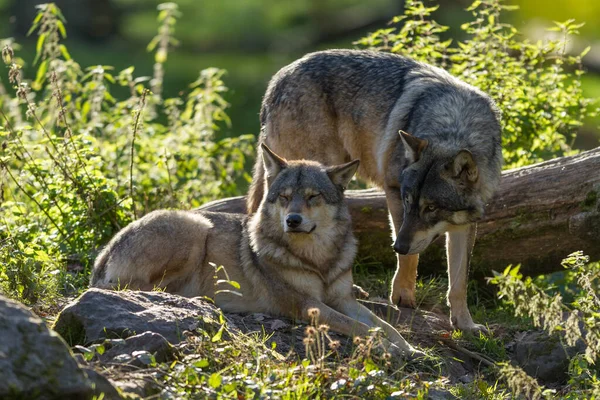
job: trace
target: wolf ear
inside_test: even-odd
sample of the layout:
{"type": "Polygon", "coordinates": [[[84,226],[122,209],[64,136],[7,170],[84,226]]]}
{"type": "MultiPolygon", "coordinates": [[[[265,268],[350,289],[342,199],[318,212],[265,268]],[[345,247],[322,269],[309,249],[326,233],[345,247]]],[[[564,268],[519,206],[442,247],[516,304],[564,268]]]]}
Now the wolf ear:
{"type": "Polygon", "coordinates": [[[422,152],[426,148],[428,144],[428,140],[418,138],[404,131],[400,130],[399,132],[405,151],[405,156],[409,163],[411,164],[419,160],[422,152]]]}
{"type": "Polygon", "coordinates": [[[469,150],[464,149],[459,152],[449,164],[448,167],[451,171],[453,177],[457,179],[462,178],[469,182],[473,183],[477,181],[478,177],[478,168],[472,154],[469,150]]]}
{"type": "Polygon", "coordinates": [[[267,146],[263,143],[261,144],[263,165],[266,172],[267,181],[269,181],[273,178],[278,175],[281,170],[287,167],[287,163],[286,160],[276,154],[267,146]]]}
{"type": "Polygon", "coordinates": [[[326,168],[326,172],[333,183],[340,186],[345,189],[354,175],[359,165],[360,161],[358,160],[354,160],[347,163],[326,168]]]}

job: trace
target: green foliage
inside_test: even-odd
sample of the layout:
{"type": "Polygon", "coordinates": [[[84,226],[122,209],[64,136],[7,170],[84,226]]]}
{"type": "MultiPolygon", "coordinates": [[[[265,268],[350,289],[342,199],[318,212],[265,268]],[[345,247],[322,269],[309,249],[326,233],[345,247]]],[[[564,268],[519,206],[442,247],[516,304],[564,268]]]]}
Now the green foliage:
{"type": "Polygon", "coordinates": [[[23,76],[24,61],[14,54],[20,48],[10,40],[2,40],[3,58],[8,70],[8,79],[0,79],[0,142],[2,146],[0,158],[0,288],[10,295],[28,303],[81,289],[86,286],[89,269],[99,247],[133,219],[157,208],[191,208],[218,197],[240,194],[237,185],[250,180],[244,170],[247,155],[252,152],[251,136],[215,140],[216,131],[230,123],[225,112],[228,104],[223,97],[226,90],[223,80],[224,71],[213,68],[201,71],[197,80],[177,98],[163,99],[160,94],[169,45],[177,44],[172,36],[177,15],[177,6],[171,3],[159,6],[159,33],[150,48],[156,50],[153,78],[135,76],[134,67],[117,72],[112,67],[100,64],[84,68],[71,58],[67,49],[60,41],[66,37],[65,22],[59,9],[51,3],[40,5],[30,33],[38,35],[35,61],[37,72],[33,80],[23,76]],[[127,98],[115,98],[110,92],[117,87],[126,87],[127,98]],[[153,93],[145,85],[150,83],[153,93]]]}
{"type": "Polygon", "coordinates": [[[450,389],[450,392],[459,399],[471,399],[494,400],[508,400],[513,398],[507,390],[499,388],[497,382],[492,385],[487,382],[483,379],[479,378],[470,383],[463,385],[458,385],[450,389]]]}
{"type": "Polygon", "coordinates": [[[401,54],[444,68],[452,74],[489,94],[497,103],[503,113],[503,153],[506,167],[510,168],[534,163],[556,156],[572,154],[571,147],[578,129],[586,118],[595,116],[598,110],[594,102],[583,95],[581,85],[582,69],[581,60],[590,48],[575,56],[567,55],[566,50],[569,37],[578,34],[578,30],[582,25],[571,20],[556,24],[548,30],[556,32],[556,39],[533,43],[523,38],[515,27],[502,21],[505,12],[513,11],[516,7],[503,4],[503,0],[475,0],[468,9],[474,18],[461,26],[461,30],[468,36],[467,40],[456,42],[441,39],[449,27],[438,24],[432,17],[439,6],[426,7],[422,1],[408,0],[404,15],[394,18],[393,22],[404,24],[399,28],[380,29],[355,43],[366,47],[401,54]]]}
{"type": "Polygon", "coordinates": [[[302,360],[293,356],[283,357],[264,344],[266,340],[255,335],[248,336],[230,332],[226,335],[228,339],[215,342],[207,332],[199,331],[201,336],[189,339],[194,347],[190,355],[169,364],[157,365],[157,374],[170,397],[183,398],[270,398],[293,399],[318,398],[361,398],[378,399],[405,398],[426,399],[428,389],[442,386],[443,381],[429,376],[411,372],[406,366],[391,369],[389,355],[377,355],[375,351],[379,344],[377,335],[355,341],[354,351],[348,356],[343,356],[338,352],[340,343],[331,339],[326,326],[318,324],[318,315],[313,314],[312,324],[306,328],[304,343],[307,349],[307,358],[302,360]]]}
{"type": "MultiPolygon", "coordinates": [[[[137,76],[133,66],[116,72],[109,64],[79,65],[62,42],[67,36],[64,17],[54,4],[41,5],[30,33],[37,35],[34,77],[24,77],[19,45],[8,38],[0,43],[8,74],[0,76],[0,290],[26,303],[49,303],[59,295],[76,293],[86,287],[90,268],[98,249],[129,222],[156,208],[193,208],[211,199],[239,194],[239,185],[250,180],[244,171],[247,155],[252,152],[251,135],[217,140],[218,130],[229,125],[222,70],[211,68],[201,71],[197,79],[174,98],[164,98],[163,81],[170,50],[179,43],[174,37],[179,11],[174,2],[159,5],[158,33],[147,47],[153,54],[153,77],[137,76]],[[125,98],[113,95],[125,91],[125,98]]],[[[461,27],[469,39],[456,43],[442,39],[448,29],[430,18],[436,7],[425,7],[421,1],[408,1],[405,14],[394,20],[404,26],[380,30],[358,42],[363,46],[405,54],[441,67],[492,95],[504,113],[504,155],[507,166],[517,166],[572,152],[570,146],[581,121],[595,113],[592,102],[581,94],[581,56],[572,57],[565,54],[566,40],[580,28],[571,21],[554,26],[560,40],[534,43],[521,40],[515,28],[500,21],[503,12],[512,9],[497,0],[475,1],[469,9],[475,18],[461,27]]],[[[169,397],[383,398],[427,398],[428,389],[446,386],[435,367],[396,364],[389,354],[377,352],[379,336],[357,339],[351,356],[344,358],[336,351],[340,345],[315,318],[304,339],[307,360],[284,359],[253,337],[231,335],[222,316],[220,330],[188,338],[195,351],[170,364],[158,364],[150,353],[138,353],[141,362],[156,369],[169,397]]],[[[586,353],[571,359],[568,398],[600,397],[597,361],[600,343],[598,294],[600,264],[589,264],[579,253],[564,262],[569,271],[560,282],[547,278],[523,279],[515,267],[494,278],[507,307],[514,306],[517,315],[552,333],[562,333],[568,345],[580,339],[587,345],[586,353]]],[[[553,395],[521,370],[508,364],[500,364],[500,372],[511,391],[531,397],[548,397],[553,395]]],[[[452,387],[452,392],[462,398],[508,399],[507,388],[479,377],[470,384],[452,387]]],[[[507,359],[501,339],[481,336],[464,339],[469,348],[498,361],[507,359]]],[[[419,281],[418,304],[442,305],[447,284],[442,280],[419,281]]],[[[357,275],[376,293],[387,293],[386,282],[371,269],[363,272],[359,263],[357,275]]],[[[222,267],[214,266],[224,291],[235,294],[240,285],[230,279],[222,267]]],[[[105,351],[103,344],[77,348],[89,361],[105,351]]]]}
{"type": "MultiPolygon", "coordinates": [[[[573,346],[579,341],[583,342],[586,348],[585,353],[572,358],[570,366],[569,398],[594,398],[600,395],[600,382],[598,378],[599,371],[597,364],[600,354],[600,300],[598,294],[600,287],[600,263],[589,263],[589,259],[580,252],[575,252],[563,261],[563,266],[568,269],[569,279],[577,283],[577,288],[570,303],[565,302],[561,293],[553,286],[540,284],[541,280],[537,280],[538,284],[530,277],[524,278],[517,267],[508,266],[502,274],[497,273],[495,277],[490,279],[490,283],[497,285],[500,298],[513,307],[516,315],[529,317],[535,326],[542,328],[550,334],[560,334],[568,346],[573,346]]],[[[523,377],[524,371],[517,371],[512,367],[505,365],[502,370],[508,378],[509,386],[517,391],[521,390],[535,397],[545,396],[546,391],[529,378],[523,377]]]]}

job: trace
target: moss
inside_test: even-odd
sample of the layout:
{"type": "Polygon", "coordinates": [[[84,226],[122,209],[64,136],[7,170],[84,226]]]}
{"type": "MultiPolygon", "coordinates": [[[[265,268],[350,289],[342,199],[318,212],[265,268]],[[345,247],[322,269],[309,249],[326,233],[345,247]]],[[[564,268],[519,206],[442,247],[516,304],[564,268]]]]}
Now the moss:
{"type": "Polygon", "coordinates": [[[595,209],[597,205],[600,206],[598,199],[598,194],[595,190],[591,190],[591,191],[587,193],[586,197],[580,204],[580,208],[584,211],[591,211],[595,209]]]}

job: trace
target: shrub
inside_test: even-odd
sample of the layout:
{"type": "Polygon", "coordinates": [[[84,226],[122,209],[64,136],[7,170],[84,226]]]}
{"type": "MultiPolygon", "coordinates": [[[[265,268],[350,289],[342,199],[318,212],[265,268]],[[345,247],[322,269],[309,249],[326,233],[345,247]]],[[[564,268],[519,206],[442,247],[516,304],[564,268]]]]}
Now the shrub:
{"type": "Polygon", "coordinates": [[[437,23],[432,17],[439,6],[426,7],[423,1],[407,0],[404,14],[393,19],[393,23],[403,23],[400,28],[393,27],[378,30],[355,43],[365,47],[401,54],[444,68],[457,77],[487,92],[497,103],[503,113],[503,154],[506,168],[510,168],[534,163],[556,156],[561,156],[573,153],[572,146],[577,131],[585,119],[596,115],[598,110],[594,102],[583,95],[581,84],[582,69],[581,60],[590,48],[575,56],[567,55],[566,50],[569,37],[576,34],[582,25],[571,20],[556,24],[548,30],[559,32],[560,39],[532,42],[523,38],[515,27],[502,21],[505,14],[517,7],[505,5],[502,0],[475,0],[467,10],[471,12],[473,19],[461,25],[461,29],[468,37],[463,41],[442,40],[442,35],[450,28],[437,23]]]}
{"type": "MultiPolygon", "coordinates": [[[[566,269],[567,281],[573,282],[574,291],[571,302],[564,301],[563,296],[557,288],[550,284],[544,284],[542,279],[523,278],[519,271],[519,267],[508,266],[504,272],[490,279],[491,284],[497,285],[500,298],[513,307],[516,315],[529,317],[535,326],[543,329],[550,334],[561,334],[567,346],[574,346],[577,341],[583,342],[586,349],[584,354],[575,356],[571,361],[569,371],[570,376],[568,393],[562,398],[597,398],[600,394],[600,383],[597,362],[600,357],[600,299],[597,294],[600,288],[600,263],[589,263],[589,259],[580,252],[575,252],[562,261],[566,269]]],[[[524,372],[505,364],[501,372],[508,376],[510,385],[515,391],[527,393],[538,398],[546,394],[550,395],[549,391],[544,391],[531,377],[527,377],[524,372]]]]}
{"type": "Polygon", "coordinates": [[[24,61],[18,57],[18,45],[11,40],[2,41],[3,59],[8,68],[8,82],[0,81],[1,154],[0,163],[2,180],[0,192],[0,281],[4,291],[26,302],[85,287],[89,270],[98,248],[109,240],[114,233],[133,219],[157,208],[191,208],[218,197],[239,194],[238,184],[250,179],[244,170],[247,155],[252,152],[251,136],[216,140],[215,133],[229,122],[225,110],[228,105],[222,96],[227,91],[222,79],[225,72],[214,68],[201,71],[198,78],[180,98],[163,99],[161,95],[164,67],[170,48],[176,43],[173,34],[178,13],[176,5],[168,3],[159,6],[159,32],[149,45],[149,50],[155,51],[154,77],[137,77],[133,66],[117,73],[110,66],[98,65],[82,68],[70,55],[62,40],[66,37],[65,22],[60,11],[53,3],[41,5],[30,32],[37,34],[36,59],[37,72],[34,80],[23,76],[24,61]],[[111,91],[125,87],[126,98],[113,97],[111,91]]]}

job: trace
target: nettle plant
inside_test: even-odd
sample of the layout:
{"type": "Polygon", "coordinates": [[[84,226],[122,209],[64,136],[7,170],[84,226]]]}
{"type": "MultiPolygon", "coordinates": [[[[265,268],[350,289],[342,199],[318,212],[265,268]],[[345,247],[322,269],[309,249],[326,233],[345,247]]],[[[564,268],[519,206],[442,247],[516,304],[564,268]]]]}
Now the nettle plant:
{"type": "MultiPolygon", "coordinates": [[[[578,354],[570,360],[569,373],[569,390],[564,399],[596,398],[600,397],[600,370],[598,364],[600,357],[600,298],[598,294],[600,290],[600,262],[589,263],[589,258],[578,251],[568,256],[562,263],[566,269],[564,281],[559,287],[543,276],[533,279],[529,277],[524,278],[518,267],[509,266],[501,273],[496,273],[494,277],[489,279],[491,283],[497,286],[499,297],[507,304],[513,308],[516,316],[529,318],[535,326],[553,335],[558,335],[565,346],[574,346],[580,342],[585,348],[584,354],[578,354]]],[[[521,370],[508,364],[502,364],[500,373],[506,377],[510,387],[517,393],[525,393],[527,397],[540,398],[554,398],[552,391],[543,388],[533,378],[529,377],[521,370]]]]}
{"type": "Polygon", "coordinates": [[[65,19],[55,4],[42,4],[29,34],[37,34],[35,65],[38,71],[33,79],[23,76],[24,61],[18,57],[19,46],[10,39],[1,41],[2,55],[8,73],[0,78],[0,177],[0,288],[9,294],[27,302],[85,286],[90,265],[98,248],[133,219],[157,208],[191,208],[218,197],[239,194],[238,184],[250,179],[244,171],[245,158],[252,153],[252,135],[217,140],[215,136],[220,127],[230,124],[225,109],[223,71],[215,68],[202,71],[182,97],[164,99],[162,95],[164,68],[171,47],[177,43],[173,36],[178,10],[174,3],[159,4],[159,32],[149,45],[149,51],[155,51],[153,78],[136,76],[133,66],[117,73],[112,67],[101,64],[84,68],[71,58],[62,40],[66,38],[65,19]],[[119,100],[111,94],[111,88],[125,87],[128,96],[119,100]]]}
{"type": "Polygon", "coordinates": [[[503,113],[503,154],[506,168],[510,168],[535,163],[552,157],[573,154],[572,146],[578,129],[587,118],[594,117],[598,112],[597,103],[583,95],[580,78],[584,73],[581,62],[583,56],[589,51],[589,47],[576,57],[566,53],[569,38],[577,33],[582,24],[577,24],[572,20],[556,24],[548,30],[558,32],[559,39],[533,42],[523,38],[515,27],[502,21],[504,14],[518,7],[503,4],[503,0],[476,0],[468,9],[474,18],[459,27],[468,36],[464,41],[442,40],[442,35],[450,28],[436,22],[432,16],[439,6],[426,7],[422,1],[407,0],[404,14],[393,19],[392,23],[402,23],[401,27],[381,29],[354,43],[368,48],[402,54],[445,69],[458,78],[479,88],[490,95],[497,103],[503,113]]]}

